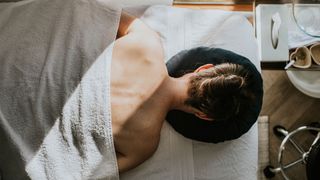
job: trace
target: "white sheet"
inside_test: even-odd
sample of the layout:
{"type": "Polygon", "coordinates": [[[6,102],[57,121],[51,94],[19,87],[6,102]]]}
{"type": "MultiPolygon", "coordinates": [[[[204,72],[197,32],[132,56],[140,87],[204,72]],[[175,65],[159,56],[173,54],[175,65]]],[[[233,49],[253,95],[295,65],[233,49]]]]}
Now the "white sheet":
{"type": "MultiPolygon", "coordinates": [[[[258,152],[257,127],[255,124],[246,134],[235,140],[217,144],[211,144],[198,142],[187,139],[176,133],[166,122],[162,129],[159,147],[154,155],[144,163],[138,167],[126,173],[120,175],[121,180],[139,179],[162,180],[249,180],[257,179],[258,152]]],[[[162,6],[153,6],[145,11],[141,19],[160,34],[165,49],[166,61],[175,54],[182,50],[200,46],[218,47],[233,51],[250,59],[260,71],[260,64],[257,57],[257,48],[252,25],[243,17],[230,12],[215,10],[194,10],[162,6]]]]}

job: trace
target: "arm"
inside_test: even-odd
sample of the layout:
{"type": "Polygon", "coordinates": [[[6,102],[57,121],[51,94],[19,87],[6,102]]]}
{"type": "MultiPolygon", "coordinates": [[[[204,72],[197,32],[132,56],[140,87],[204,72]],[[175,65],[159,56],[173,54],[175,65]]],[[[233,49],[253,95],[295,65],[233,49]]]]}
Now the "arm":
{"type": "Polygon", "coordinates": [[[120,38],[131,33],[138,33],[142,34],[147,33],[147,34],[154,33],[156,32],[153,31],[139,19],[125,12],[122,12],[120,19],[119,27],[118,30],[117,37],[120,38]]]}
{"type": "Polygon", "coordinates": [[[129,170],[132,169],[137,166],[141,163],[143,162],[138,161],[133,157],[135,156],[125,156],[119,153],[117,153],[117,157],[118,169],[119,173],[121,173],[129,170]]]}
{"type": "Polygon", "coordinates": [[[136,18],[124,12],[121,13],[121,14],[119,26],[117,34],[118,39],[119,38],[127,34],[128,34],[130,25],[131,25],[136,18]]]}
{"type": "Polygon", "coordinates": [[[147,146],[143,145],[144,148],[140,149],[133,149],[129,152],[126,154],[121,153],[117,151],[116,153],[117,159],[118,169],[119,173],[121,173],[127,171],[136,167],[141,164],[152,156],[156,150],[158,145],[154,146],[151,145],[153,144],[149,144],[149,146],[147,146]]]}

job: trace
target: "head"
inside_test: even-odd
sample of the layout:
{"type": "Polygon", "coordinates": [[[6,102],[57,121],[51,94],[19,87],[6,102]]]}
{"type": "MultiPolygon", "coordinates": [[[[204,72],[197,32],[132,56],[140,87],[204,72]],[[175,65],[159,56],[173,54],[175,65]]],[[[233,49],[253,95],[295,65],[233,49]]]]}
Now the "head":
{"type": "Polygon", "coordinates": [[[252,103],[254,99],[253,93],[249,85],[251,80],[247,69],[241,65],[228,63],[224,63],[215,66],[211,64],[207,64],[200,67],[190,77],[188,91],[188,97],[185,102],[185,104],[193,109],[193,113],[200,118],[206,120],[224,120],[239,114],[241,107],[244,107],[252,103]]]}

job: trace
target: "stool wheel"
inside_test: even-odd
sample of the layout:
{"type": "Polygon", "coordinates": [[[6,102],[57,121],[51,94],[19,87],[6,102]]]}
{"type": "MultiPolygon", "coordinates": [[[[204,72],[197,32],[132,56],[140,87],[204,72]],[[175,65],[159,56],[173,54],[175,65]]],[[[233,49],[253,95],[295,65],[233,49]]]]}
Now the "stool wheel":
{"type": "Polygon", "coordinates": [[[320,165],[320,141],[318,140],[313,146],[309,154],[309,155],[306,168],[308,180],[318,180],[320,175],[319,169],[320,165]]]}
{"type": "Polygon", "coordinates": [[[275,168],[274,167],[270,165],[269,165],[265,168],[264,168],[263,172],[266,178],[270,179],[271,178],[275,177],[275,173],[271,170],[275,168]]]}
{"type": "Polygon", "coordinates": [[[284,131],[282,130],[287,131],[283,126],[277,125],[273,127],[273,133],[279,138],[283,138],[286,136],[280,131],[284,131]]]}

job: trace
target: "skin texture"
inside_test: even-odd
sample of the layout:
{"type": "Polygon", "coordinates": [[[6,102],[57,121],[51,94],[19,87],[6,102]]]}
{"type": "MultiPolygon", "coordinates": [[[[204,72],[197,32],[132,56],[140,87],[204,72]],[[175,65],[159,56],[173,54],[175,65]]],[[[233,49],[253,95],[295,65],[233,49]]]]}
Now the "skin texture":
{"type": "Polygon", "coordinates": [[[122,13],[116,41],[114,47],[112,60],[111,85],[111,96],[112,124],[115,148],[117,153],[117,160],[120,173],[132,169],[151,157],[158,147],[161,128],[166,116],[167,112],[173,109],[177,109],[192,113],[205,120],[210,120],[207,116],[200,111],[184,104],[187,97],[187,93],[189,78],[196,73],[205,69],[212,68],[212,65],[205,65],[199,68],[193,73],[187,74],[180,78],[175,78],[169,77],[164,61],[163,48],[157,33],[153,31],[138,19],[133,17],[126,13],[122,13]]]}

